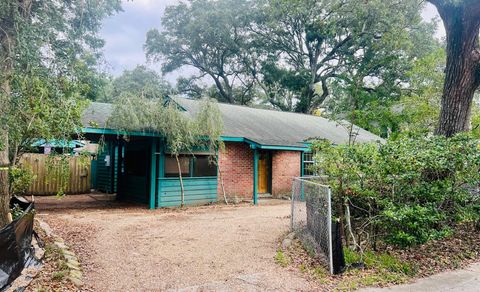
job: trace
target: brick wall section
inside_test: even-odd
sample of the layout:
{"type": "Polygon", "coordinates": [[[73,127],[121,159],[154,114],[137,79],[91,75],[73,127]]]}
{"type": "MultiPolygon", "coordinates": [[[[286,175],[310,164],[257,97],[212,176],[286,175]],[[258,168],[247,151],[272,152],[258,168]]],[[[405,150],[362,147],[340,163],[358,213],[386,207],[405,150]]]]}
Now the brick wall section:
{"type": "Polygon", "coordinates": [[[272,151],[272,195],[275,197],[280,197],[284,195],[291,195],[292,178],[300,176],[301,162],[301,152],[293,151],[272,151]]]}
{"type": "MultiPolygon", "coordinates": [[[[252,200],[253,194],[253,151],[246,143],[225,142],[225,149],[219,154],[219,165],[224,184],[226,194],[228,198],[238,200],[252,200]]],[[[223,201],[223,193],[221,187],[221,182],[219,179],[218,186],[218,197],[220,201],[223,201]]]]}

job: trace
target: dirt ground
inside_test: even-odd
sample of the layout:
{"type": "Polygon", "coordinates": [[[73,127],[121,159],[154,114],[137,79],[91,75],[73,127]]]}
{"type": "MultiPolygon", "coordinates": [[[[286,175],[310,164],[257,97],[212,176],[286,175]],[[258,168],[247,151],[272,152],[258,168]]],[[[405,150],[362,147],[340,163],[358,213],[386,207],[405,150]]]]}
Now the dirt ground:
{"type": "Polygon", "coordinates": [[[85,289],[97,291],[162,291],[166,290],[187,291],[307,291],[318,290],[296,272],[280,267],[274,260],[280,237],[288,232],[290,204],[286,201],[261,202],[259,206],[212,206],[187,208],[183,210],[175,209],[147,210],[140,207],[122,205],[112,201],[109,197],[96,195],[90,196],[69,197],[61,200],[46,198],[37,198],[38,218],[47,222],[55,233],[63,237],[67,243],[80,259],[84,272],[85,289]]]}

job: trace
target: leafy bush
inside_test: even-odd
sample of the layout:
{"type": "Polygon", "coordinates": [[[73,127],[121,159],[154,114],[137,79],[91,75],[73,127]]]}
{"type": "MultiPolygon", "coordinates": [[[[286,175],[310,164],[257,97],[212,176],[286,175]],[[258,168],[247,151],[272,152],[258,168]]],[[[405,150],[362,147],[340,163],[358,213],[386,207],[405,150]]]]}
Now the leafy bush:
{"type": "Polygon", "coordinates": [[[12,167],[9,171],[9,177],[11,193],[16,195],[23,194],[27,191],[29,187],[35,178],[31,169],[29,168],[12,167]]]}
{"type": "Polygon", "coordinates": [[[344,227],[347,243],[358,247],[375,244],[379,240],[405,247],[448,236],[457,223],[478,224],[480,220],[480,197],[479,193],[480,171],[480,152],[477,140],[464,133],[452,138],[436,137],[402,137],[396,140],[390,140],[383,144],[362,144],[350,146],[335,146],[323,141],[315,142],[312,148],[316,153],[316,171],[328,176],[335,195],[334,199],[335,213],[344,227]]]}

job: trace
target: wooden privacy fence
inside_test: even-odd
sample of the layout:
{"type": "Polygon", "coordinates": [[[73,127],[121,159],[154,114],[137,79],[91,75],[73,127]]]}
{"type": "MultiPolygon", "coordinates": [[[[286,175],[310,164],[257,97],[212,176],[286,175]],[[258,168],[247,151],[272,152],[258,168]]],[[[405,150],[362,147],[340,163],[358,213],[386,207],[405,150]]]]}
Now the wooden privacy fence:
{"type": "Polygon", "coordinates": [[[49,166],[48,163],[49,155],[43,154],[29,153],[23,155],[20,161],[22,168],[30,168],[34,177],[33,181],[26,194],[35,195],[55,195],[63,188],[63,192],[66,194],[73,194],[86,193],[90,192],[91,184],[91,160],[84,157],[75,156],[67,157],[68,163],[68,175],[65,175],[61,168],[61,165],[49,166]],[[64,179],[68,179],[67,183],[64,184],[64,179]]]}

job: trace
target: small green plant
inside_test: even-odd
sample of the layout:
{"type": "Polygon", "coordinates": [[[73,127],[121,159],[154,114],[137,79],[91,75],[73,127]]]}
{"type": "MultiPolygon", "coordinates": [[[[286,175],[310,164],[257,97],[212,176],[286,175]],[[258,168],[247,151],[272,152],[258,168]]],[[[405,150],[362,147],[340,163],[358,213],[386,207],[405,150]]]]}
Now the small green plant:
{"type": "Polygon", "coordinates": [[[344,248],[344,255],[347,266],[357,263],[363,263],[366,269],[372,269],[377,269],[376,270],[402,274],[407,275],[412,275],[414,270],[409,264],[405,263],[401,263],[398,259],[391,255],[387,253],[376,253],[372,251],[367,251],[362,254],[356,252],[349,248],[344,248]]]}
{"type": "Polygon", "coordinates": [[[289,264],[289,260],[284,253],[284,252],[279,250],[276,254],[275,259],[276,262],[283,267],[287,267],[289,264]]]}
{"type": "Polygon", "coordinates": [[[59,247],[52,243],[48,243],[45,247],[45,256],[48,257],[53,258],[57,258],[64,255],[62,251],[59,247]]]}
{"type": "Polygon", "coordinates": [[[59,270],[68,270],[69,268],[67,264],[64,260],[60,259],[58,260],[57,261],[57,265],[59,270]]]}
{"type": "Polygon", "coordinates": [[[12,207],[11,212],[13,220],[15,220],[19,218],[23,215],[24,211],[18,204],[14,204],[13,209],[12,207]]]}
{"type": "Polygon", "coordinates": [[[66,272],[64,271],[57,271],[52,274],[52,280],[59,281],[63,280],[65,278],[66,274],[66,272]]]}

